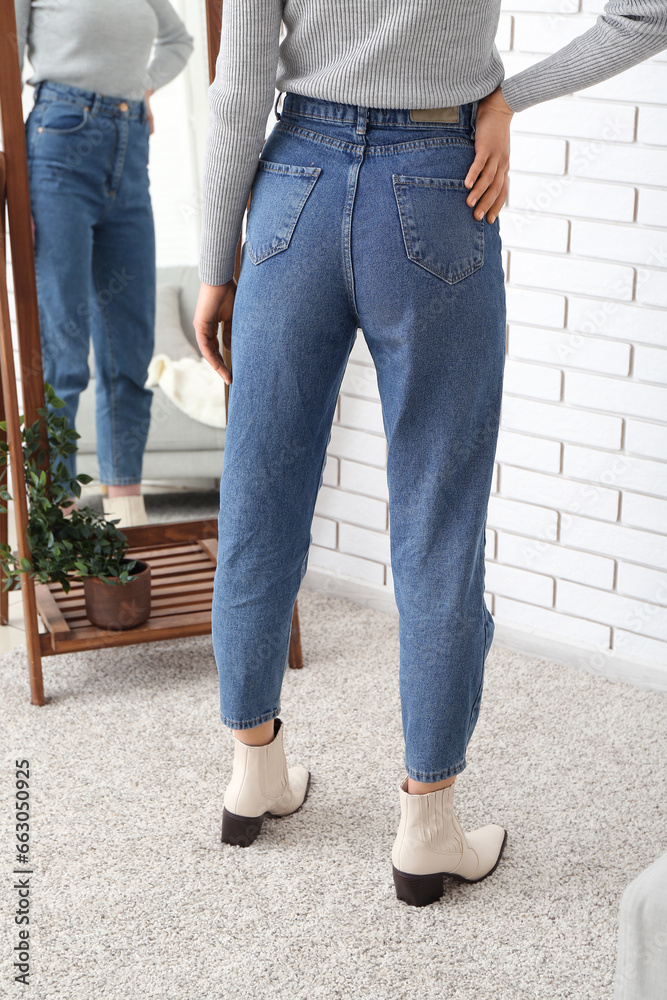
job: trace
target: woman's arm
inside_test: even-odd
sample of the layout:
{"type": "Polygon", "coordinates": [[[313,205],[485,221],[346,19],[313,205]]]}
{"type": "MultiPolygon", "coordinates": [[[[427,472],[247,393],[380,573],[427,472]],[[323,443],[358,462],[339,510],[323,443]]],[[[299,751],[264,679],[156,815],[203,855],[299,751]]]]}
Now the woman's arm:
{"type": "Polygon", "coordinates": [[[220,49],[214,81],[209,90],[210,110],[202,192],[202,230],[199,273],[201,281],[211,286],[222,286],[233,278],[236,248],[241,231],[243,217],[265,136],[268,119],[274,99],[283,3],[279,0],[224,0],[220,49]]]}
{"type": "Polygon", "coordinates": [[[14,0],[17,34],[17,46],[20,71],[22,75],[25,54],[25,50],[29,35],[31,12],[32,0],[14,0]]]}
{"type": "Polygon", "coordinates": [[[186,64],[193,50],[193,38],[187,31],[184,24],[167,0],[148,0],[158,19],[158,30],[154,57],[147,69],[144,82],[145,90],[153,92],[168,83],[180,73],[186,64]]]}
{"type": "Polygon", "coordinates": [[[502,95],[512,111],[519,112],[537,103],[569,94],[607,79],[667,48],[667,0],[608,0],[595,25],[553,54],[522,71],[504,80],[501,86],[502,95]]]}
{"type": "Polygon", "coordinates": [[[486,217],[489,223],[494,222],[507,197],[507,178],[509,167],[509,126],[513,114],[540,102],[568,94],[609,78],[667,48],[667,0],[608,0],[595,25],[555,53],[525,70],[506,79],[498,88],[479,103],[476,122],[475,159],[465,179],[466,186],[472,188],[466,200],[477,218],[486,217]]]}
{"type": "Polygon", "coordinates": [[[202,226],[199,275],[202,282],[193,324],[202,355],[228,385],[232,382],[231,373],[224,363],[219,340],[218,323],[231,320],[236,288],[234,277],[235,256],[244,213],[264,141],[269,114],[274,101],[283,0],[224,0],[220,49],[214,81],[209,90],[210,110],[202,191],[202,226]]]}

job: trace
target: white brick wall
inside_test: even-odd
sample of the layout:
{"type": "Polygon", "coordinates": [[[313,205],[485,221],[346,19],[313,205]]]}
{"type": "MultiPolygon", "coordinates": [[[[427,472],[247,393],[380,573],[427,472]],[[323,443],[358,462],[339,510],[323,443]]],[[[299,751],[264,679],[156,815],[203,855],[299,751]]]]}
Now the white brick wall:
{"type": "MultiPolygon", "coordinates": [[[[517,114],[513,121],[509,201],[500,215],[507,278],[508,334],[502,422],[488,519],[486,596],[501,636],[525,636],[525,648],[545,654],[571,648],[573,662],[614,673],[613,663],[623,663],[625,677],[640,683],[648,668],[667,677],[667,52],[593,87],[517,114]]],[[[343,384],[327,465],[337,463],[318,501],[314,545],[315,565],[337,575],[337,592],[359,595],[360,581],[392,598],[392,583],[386,515],[387,495],[381,412],[373,363],[360,330],[343,384]]],[[[508,75],[534,63],[586,29],[603,8],[603,0],[504,0],[497,41],[508,75]]]]}

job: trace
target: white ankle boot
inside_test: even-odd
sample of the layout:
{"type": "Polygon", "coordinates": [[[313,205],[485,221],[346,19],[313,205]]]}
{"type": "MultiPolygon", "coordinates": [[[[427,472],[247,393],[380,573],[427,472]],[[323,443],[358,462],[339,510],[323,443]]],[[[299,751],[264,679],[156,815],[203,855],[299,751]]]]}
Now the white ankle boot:
{"type": "Polygon", "coordinates": [[[224,802],[221,841],[243,847],[249,846],[257,837],[266,816],[281,817],[292,813],[300,809],[307,795],[310,783],[310,773],[305,767],[297,766],[288,768],[283,747],[283,721],[277,718],[274,722],[274,739],[269,745],[255,747],[249,746],[234,737],[234,755],[232,779],[224,794],[224,802]]]}
{"type": "Polygon", "coordinates": [[[103,505],[104,515],[107,520],[120,519],[116,527],[120,529],[130,526],[147,524],[148,522],[143,494],[110,497],[103,497],[103,505]]]}
{"type": "Polygon", "coordinates": [[[393,874],[397,897],[410,905],[423,906],[438,900],[443,894],[443,875],[467,882],[479,882],[494,871],[501,857],[507,838],[506,830],[497,824],[491,824],[465,835],[453,810],[454,783],[434,792],[422,794],[407,794],[407,776],[400,787],[401,819],[392,852],[393,874]]]}

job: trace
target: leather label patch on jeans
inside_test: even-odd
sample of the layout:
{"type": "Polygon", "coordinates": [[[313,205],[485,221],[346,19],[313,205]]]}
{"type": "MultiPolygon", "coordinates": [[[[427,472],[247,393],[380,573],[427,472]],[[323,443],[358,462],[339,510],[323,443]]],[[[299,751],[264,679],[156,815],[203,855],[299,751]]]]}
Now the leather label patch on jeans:
{"type": "Polygon", "coordinates": [[[459,119],[459,106],[448,107],[432,109],[410,109],[410,121],[436,121],[452,123],[458,123],[459,119]]]}

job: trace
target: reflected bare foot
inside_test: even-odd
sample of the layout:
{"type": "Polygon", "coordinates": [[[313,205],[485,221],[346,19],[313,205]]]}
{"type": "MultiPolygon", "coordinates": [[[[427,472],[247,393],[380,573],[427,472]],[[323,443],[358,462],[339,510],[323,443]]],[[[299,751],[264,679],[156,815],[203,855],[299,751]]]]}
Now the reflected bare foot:
{"type": "Polygon", "coordinates": [[[65,517],[69,517],[76,508],[76,498],[72,497],[70,503],[65,505],[61,505],[61,509],[65,517]]]}

